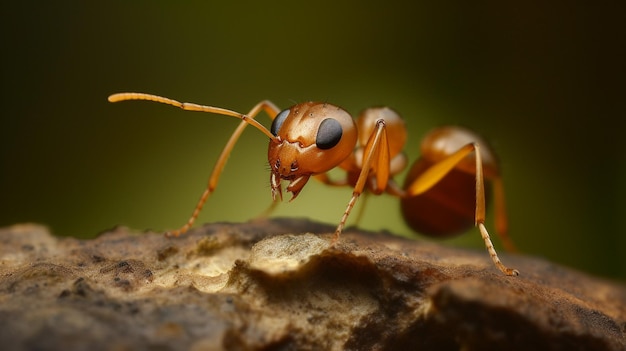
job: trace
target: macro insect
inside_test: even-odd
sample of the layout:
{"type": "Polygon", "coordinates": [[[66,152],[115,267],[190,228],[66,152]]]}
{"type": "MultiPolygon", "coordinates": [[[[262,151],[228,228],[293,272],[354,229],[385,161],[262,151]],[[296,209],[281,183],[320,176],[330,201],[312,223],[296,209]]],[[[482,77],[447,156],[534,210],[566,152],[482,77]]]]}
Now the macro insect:
{"type": "Polygon", "coordinates": [[[496,230],[507,248],[514,248],[508,236],[502,180],[494,153],[477,134],[459,127],[441,127],[429,133],[421,144],[422,156],[412,166],[402,187],[392,177],[407,168],[408,162],[403,150],[407,135],[403,119],[389,107],[374,107],[366,109],[355,119],[340,107],[324,102],[301,102],[282,111],[269,100],[261,101],[245,114],[222,108],[181,102],[156,95],[141,93],[120,93],[109,96],[108,101],[145,100],[171,105],[185,110],[211,113],[235,117],[241,120],[222,151],[214,167],[206,188],[186,224],[167,235],[178,236],[186,232],[194,223],[207,199],[215,189],[228,157],[241,134],[248,125],[253,126],[269,138],[268,159],[270,170],[270,186],[273,200],[282,199],[282,181],[288,182],[284,190],[292,194],[291,200],[295,199],[311,177],[327,185],[353,187],[353,193],[334,233],[332,243],[337,241],[358,198],[365,190],[377,195],[385,193],[400,198],[403,217],[410,227],[423,234],[442,237],[458,234],[472,226],[477,226],[494,265],[506,275],[518,275],[519,271],[507,267],[500,261],[485,225],[486,200],[485,193],[485,179],[489,182],[494,193],[496,230]],[[261,111],[265,111],[273,121],[269,130],[255,119],[261,111]],[[338,166],[347,173],[344,179],[333,179],[326,173],[338,166]]]}

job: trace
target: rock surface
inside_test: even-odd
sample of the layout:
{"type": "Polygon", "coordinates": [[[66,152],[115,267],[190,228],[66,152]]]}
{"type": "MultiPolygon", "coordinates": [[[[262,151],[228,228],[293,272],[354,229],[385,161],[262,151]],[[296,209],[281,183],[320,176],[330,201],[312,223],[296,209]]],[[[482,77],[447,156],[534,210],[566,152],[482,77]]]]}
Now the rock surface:
{"type": "Polygon", "coordinates": [[[486,252],[455,249],[380,233],[347,231],[333,248],[328,239],[335,228],[305,220],[277,219],[239,224],[212,224],[196,229],[179,238],[169,239],[158,233],[133,233],[122,227],[104,233],[92,241],[52,237],[45,227],[25,224],[0,229],[0,345],[7,350],[410,350],[626,350],[626,287],[592,277],[539,259],[502,254],[503,263],[522,272],[519,277],[506,277],[493,266],[486,252]]]}

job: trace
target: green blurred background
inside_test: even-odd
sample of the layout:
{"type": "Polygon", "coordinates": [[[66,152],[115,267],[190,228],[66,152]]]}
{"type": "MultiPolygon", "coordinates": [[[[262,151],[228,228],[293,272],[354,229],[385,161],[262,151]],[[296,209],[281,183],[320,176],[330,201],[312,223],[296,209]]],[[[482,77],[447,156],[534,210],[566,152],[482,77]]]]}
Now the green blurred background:
{"type": "MultiPolygon", "coordinates": [[[[621,7],[601,5],[585,6],[570,2],[449,2],[327,1],[309,2],[211,2],[189,1],[12,2],[2,5],[2,137],[0,141],[0,226],[29,221],[47,224],[57,235],[89,237],[120,223],[137,229],[169,230],[185,223],[204,187],[214,161],[237,122],[234,118],[181,111],[167,106],[145,102],[107,103],[109,93],[140,91],[247,112],[258,101],[269,98],[281,107],[308,100],[322,100],[338,104],[354,114],[371,105],[389,105],[403,114],[410,129],[407,152],[412,160],[418,156],[420,140],[428,130],[443,123],[470,126],[492,142],[502,161],[513,240],[525,252],[606,277],[626,279],[626,168],[624,63],[625,17],[621,7]]],[[[199,222],[249,220],[264,210],[271,200],[266,162],[266,137],[250,128],[234,151],[217,190],[201,214],[199,222]]],[[[310,183],[295,202],[280,204],[277,216],[302,216],[334,224],[339,220],[352,191],[310,183]]],[[[400,218],[397,198],[370,197],[361,226],[371,230],[386,229],[402,235],[413,235],[400,218]]],[[[446,243],[482,249],[483,244],[476,231],[446,243]]]]}

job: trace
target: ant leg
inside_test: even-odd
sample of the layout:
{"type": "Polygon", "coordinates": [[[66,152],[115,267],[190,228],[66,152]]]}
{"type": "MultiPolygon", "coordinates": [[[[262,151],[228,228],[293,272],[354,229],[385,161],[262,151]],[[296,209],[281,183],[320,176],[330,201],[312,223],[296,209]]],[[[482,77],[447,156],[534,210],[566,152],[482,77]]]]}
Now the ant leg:
{"type": "Polygon", "coordinates": [[[475,153],[476,167],[475,171],[476,183],[475,225],[479,229],[487,250],[495,266],[506,275],[513,276],[519,275],[518,271],[507,267],[502,264],[491,241],[489,234],[484,224],[485,220],[485,205],[484,182],[482,160],[479,145],[476,143],[471,143],[466,145],[454,153],[433,165],[417,178],[414,181],[406,190],[406,196],[416,196],[428,190],[437,183],[471,152],[475,153]]]}
{"type": "MultiPolygon", "coordinates": [[[[339,187],[349,185],[348,179],[331,179],[327,173],[321,173],[311,176],[315,179],[326,185],[339,187]]],[[[278,205],[279,201],[273,201],[257,218],[261,219],[266,218],[271,215],[271,213],[275,210],[278,205]]]]}
{"type": "Polygon", "coordinates": [[[358,225],[363,217],[364,216],[365,210],[369,196],[367,195],[372,195],[368,192],[365,192],[358,208],[358,211],[354,220],[355,225],[358,225]]]}
{"type": "Polygon", "coordinates": [[[327,173],[319,173],[321,174],[317,174],[313,175],[313,178],[321,182],[326,185],[333,186],[344,186],[349,185],[348,181],[347,179],[343,179],[339,180],[333,179],[330,178],[327,173]]]}
{"type": "Polygon", "coordinates": [[[366,182],[369,176],[370,170],[374,169],[377,176],[375,186],[379,189],[385,189],[389,179],[389,148],[384,119],[380,119],[376,121],[376,127],[370,136],[364,150],[362,167],[358,178],[353,190],[353,194],[346,208],[332,239],[331,245],[336,243],[344,227],[348,217],[354,206],[358,198],[363,191],[366,182]]]}
{"type": "MultiPolygon", "coordinates": [[[[337,180],[330,178],[326,172],[321,174],[317,174],[312,177],[316,179],[326,185],[339,187],[344,186],[350,185],[347,179],[343,179],[337,180]]],[[[361,200],[361,204],[359,207],[358,212],[354,221],[356,225],[360,222],[364,214],[367,200],[367,191],[363,196],[365,197],[361,200]]]]}
{"type": "Polygon", "coordinates": [[[229,139],[221,153],[214,167],[208,182],[208,184],[196,206],[191,216],[186,223],[179,229],[166,233],[166,236],[172,236],[176,237],[184,233],[191,228],[198,216],[209,196],[213,192],[217,185],[220,176],[230,154],[236,143],[246,127],[256,116],[261,110],[265,110],[273,120],[280,110],[269,101],[262,101],[255,106],[249,113],[246,119],[241,121],[240,123],[229,139]]]}
{"type": "Polygon", "coordinates": [[[257,216],[254,220],[259,220],[268,218],[274,211],[278,205],[279,201],[277,200],[273,200],[270,204],[262,213],[257,216]]]}

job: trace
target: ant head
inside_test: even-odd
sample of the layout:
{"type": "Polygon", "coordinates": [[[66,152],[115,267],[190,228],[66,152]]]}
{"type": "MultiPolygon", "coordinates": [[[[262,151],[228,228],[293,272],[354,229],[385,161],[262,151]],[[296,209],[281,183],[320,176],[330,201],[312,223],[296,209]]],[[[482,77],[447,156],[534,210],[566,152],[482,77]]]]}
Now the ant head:
{"type": "Polygon", "coordinates": [[[308,180],[311,175],[327,172],[338,165],[350,155],[354,149],[357,139],[357,133],[355,124],[351,116],[341,108],[330,104],[318,102],[308,102],[295,105],[279,113],[273,121],[270,131],[277,138],[269,140],[268,159],[271,170],[271,184],[273,197],[277,194],[281,196],[280,180],[290,180],[287,190],[293,193],[292,200],[296,197],[308,180]]]}

